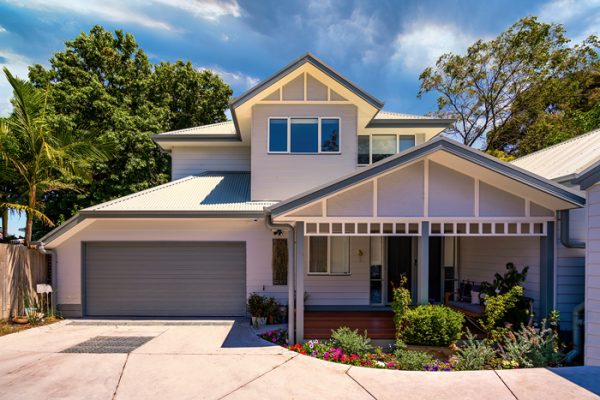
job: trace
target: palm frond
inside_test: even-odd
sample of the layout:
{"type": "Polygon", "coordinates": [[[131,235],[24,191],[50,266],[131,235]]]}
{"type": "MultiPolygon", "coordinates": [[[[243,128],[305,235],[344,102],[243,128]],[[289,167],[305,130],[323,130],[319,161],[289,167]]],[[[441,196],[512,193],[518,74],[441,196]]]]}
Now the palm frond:
{"type": "Polygon", "coordinates": [[[37,209],[33,209],[27,206],[19,204],[13,203],[0,202],[0,209],[7,209],[16,211],[20,213],[22,212],[33,215],[36,218],[40,220],[48,226],[53,227],[54,223],[43,213],[37,209]]]}

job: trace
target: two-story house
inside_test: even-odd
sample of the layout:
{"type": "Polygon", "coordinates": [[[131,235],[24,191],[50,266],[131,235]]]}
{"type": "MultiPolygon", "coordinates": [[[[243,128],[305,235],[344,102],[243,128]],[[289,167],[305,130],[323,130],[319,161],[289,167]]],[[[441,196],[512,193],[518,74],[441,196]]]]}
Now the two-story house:
{"type": "Polygon", "coordinates": [[[586,203],[582,193],[439,135],[453,120],[383,111],[383,104],[314,56],[306,54],[234,100],[230,106],[232,121],[159,134],[152,137],[172,158],[172,182],[83,210],[41,240],[45,248],[53,251],[53,276],[57,303],[64,316],[159,316],[229,317],[245,315],[245,300],[250,292],[273,296],[288,306],[290,335],[293,340],[326,335],[337,323],[368,330],[373,338],[393,338],[389,306],[392,289],[406,275],[416,303],[444,302],[462,281],[489,281],[511,261],[519,268],[530,266],[524,286],[538,314],[543,315],[555,306],[557,211],[581,207],[586,203]]]}

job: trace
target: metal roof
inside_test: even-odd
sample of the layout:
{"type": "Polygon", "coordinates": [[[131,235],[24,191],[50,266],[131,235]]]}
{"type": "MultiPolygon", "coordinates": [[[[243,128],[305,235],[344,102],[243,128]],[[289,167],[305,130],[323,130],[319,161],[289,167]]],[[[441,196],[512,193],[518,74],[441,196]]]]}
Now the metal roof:
{"type": "Polygon", "coordinates": [[[423,115],[409,114],[404,113],[392,112],[384,110],[380,110],[375,116],[374,119],[429,119],[431,118],[423,115]]]}
{"type": "Polygon", "coordinates": [[[512,161],[512,164],[535,173],[548,179],[563,181],[567,180],[581,173],[589,167],[600,160],[600,128],[538,151],[512,161]]]}
{"type": "Polygon", "coordinates": [[[428,142],[401,152],[357,171],[351,174],[268,207],[266,211],[274,215],[279,215],[310,203],[323,197],[364,181],[391,169],[413,161],[433,152],[442,149],[464,159],[491,170],[577,206],[585,206],[585,199],[575,192],[562,185],[500,160],[483,152],[442,136],[438,136],[428,142]]]}
{"type": "Polygon", "coordinates": [[[233,121],[229,120],[222,122],[216,123],[178,130],[161,133],[157,135],[163,136],[174,135],[188,135],[192,134],[194,135],[209,134],[211,135],[216,134],[220,134],[224,135],[226,134],[237,135],[233,121]]]}
{"type": "Polygon", "coordinates": [[[241,211],[260,212],[267,206],[274,204],[276,202],[250,201],[250,172],[211,172],[196,176],[190,176],[130,195],[91,207],[84,209],[83,213],[94,213],[134,211],[173,212],[183,211],[188,212],[199,211],[220,213],[221,212],[241,211]]]}

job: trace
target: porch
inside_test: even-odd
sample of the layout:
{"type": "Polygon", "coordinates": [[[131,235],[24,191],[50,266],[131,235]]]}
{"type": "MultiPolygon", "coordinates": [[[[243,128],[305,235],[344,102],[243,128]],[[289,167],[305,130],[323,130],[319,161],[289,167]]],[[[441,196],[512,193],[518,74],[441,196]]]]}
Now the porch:
{"type": "Polygon", "coordinates": [[[475,150],[441,139],[397,155],[331,184],[274,206],[271,210],[272,221],[293,224],[294,240],[288,240],[290,254],[294,254],[289,273],[289,303],[295,311],[295,318],[290,318],[291,339],[296,341],[329,334],[331,329],[344,325],[361,330],[368,329],[369,335],[392,336],[391,313],[386,308],[392,300],[393,287],[398,287],[402,275],[407,277],[414,304],[443,303],[446,292],[456,292],[461,281],[492,281],[495,273],[504,273],[506,263],[513,262],[519,270],[529,265],[529,274],[524,285],[525,295],[534,299],[536,313],[543,316],[554,307],[555,223],[557,211],[579,206],[583,200],[561,186],[528,175],[475,150]],[[344,307],[372,307],[354,312],[342,312],[344,307]]]}

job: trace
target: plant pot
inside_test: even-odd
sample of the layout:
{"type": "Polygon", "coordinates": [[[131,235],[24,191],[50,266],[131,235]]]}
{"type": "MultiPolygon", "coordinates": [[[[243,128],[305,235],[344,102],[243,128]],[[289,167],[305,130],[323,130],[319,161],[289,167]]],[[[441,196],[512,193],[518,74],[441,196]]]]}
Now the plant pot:
{"type": "Polygon", "coordinates": [[[267,319],[266,317],[257,317],[253,316],[251,317],[252,321],[252,326],[256,328],[266,325],[267,319]]]}
{"type": "Polygon", "coordinates": [[[12,318],[12,322],[18,324],[27,324],[29,319],[28,318],[27,316],[15,316],[12,318]]]}

